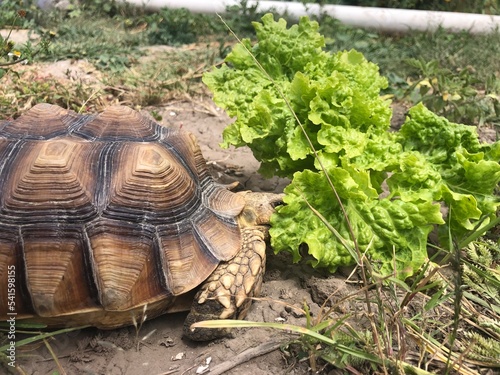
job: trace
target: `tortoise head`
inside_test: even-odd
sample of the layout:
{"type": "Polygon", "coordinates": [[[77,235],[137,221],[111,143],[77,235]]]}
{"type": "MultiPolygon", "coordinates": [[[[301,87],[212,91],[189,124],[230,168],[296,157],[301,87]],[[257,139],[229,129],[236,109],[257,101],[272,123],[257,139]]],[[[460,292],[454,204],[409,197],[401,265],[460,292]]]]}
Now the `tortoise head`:
{"type": "Polygon", "coordinates": [[[271,216],[275,211],[275,207],[283,203],[283,198],[284,194],[269,193],[263,192],[258,192],[244,191],[236,193],[241,195],[245,200],[245,206],[239,217],[239,222],[242,227],[248,227],[265,225],[269,225],[271,216]]]}

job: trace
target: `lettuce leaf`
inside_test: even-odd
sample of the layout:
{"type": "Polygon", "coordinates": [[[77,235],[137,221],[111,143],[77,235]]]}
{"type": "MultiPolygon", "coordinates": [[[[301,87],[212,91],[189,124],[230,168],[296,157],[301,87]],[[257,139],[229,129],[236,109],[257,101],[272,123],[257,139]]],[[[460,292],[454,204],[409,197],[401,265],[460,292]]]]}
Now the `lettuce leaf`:
{"type": "Polygon", "coordinates": [[[493,219],[500,204],[494,193],[500,180],[500,143],[481,144],[474,127],[452,123],[428,110],[420,104],[411,109],[405,123],[398,132],[390,132],[391,111],[389,102],[380,97],[380,89],[387,87],[387,80],[380,76],[376,65],[366,60],[362,54],[354,50],[331,53],[323,51],[324,37],[318,33],[318,24],[303,16],[297,25],[288,26],[284,20],[274,21],[272,14],[262,17],[262,23],[254,23],[258,41],[254,43],[247,39],[233,49],[222,66],[203,75],[203,82],[214,92],[214,101],[236,120],[224,130],[222,147],[247,145],[261,163],[260,172],[266,176],[280,175],[292,178],[292,182],[285,190],[284,206],[278,207],[271,220],[271,243],[276,251],[290,251],[295,261],[301,259],[302,249],[306,247],[315,267],[325,267],[332,272],[340,266],[353,264],[355,259],[350,251],[356,244],[360,252],[366,255],[381,274],[395,274],[402,278],[409,276],[425,262],[428,234],[435,225],[440,226],[444,243],[450,242],[446,235],[451,232],[455,240],[493,219]],[[345,210],[346,218],[327,180],[327,174],[331,178],[345,210]],[[317,215],[321,215],[338,233],[333,233],[317,215]]]}
{"type": "MultiPolygon", "coordinates": [[[[423,264],[427,255],[426,249],[427,237],[434,224],[443,224],[439,205],[428,201],[415,203],[400,200],[382,199],[371,185],[368,171],[359,171],[352,168],[337,168],[329,171],[330,176],[337,186],[337,192],[346,211],[360,253],[367,253],[373,267],[383,274],[395,274],[399,277],[404,278],[410,275],[423,264]]],[[[302,244],[307,245],[308,253],[314,258],[312,262],[313,266],[327,267],[333,273],[339,266],[350,265],[356,262],[344,245],[346,242],[351,248],[355,247],[347,221],[323,173],[306,170],[295,174],[292,183],[285,188],[285,205],[277,208],[277,214],[272,217],[270,233],[272,246],[277,251],[285,250],[291,252],[295,261],[300,259],[300,249],[302,244]],[[309,207],[308,203],[320,213],[337,231],[342,238],[342,242],[333,235],[320,219],[309,207]]]]}
{"type": "Polygon", "coordinates": [[[314,168],[313,152],[304,134],[305,131],[315,149],[321,151],[323,146],[318,140],[318,131],[324,127],[338,126],[337,132],[343,129],[352,129],[362,132],[369,130],[382,133],[389,129],[391,113],[389,103],[379,97],[379,90],[387,86],[387,80],[379,75],[377,66],[367,61],[361,53],[354,51],[344,51],[333,54],[323,51],[324,37],[317,32],[319,24],[303,16],[297,24],[288,28],[283,18],[276,22],[269,13],[262,18],[262,23],[254,23],[259,41],[254,45],[247,39],[235,47],[226,59],[226,64],[203,75],[203,81],[214,93],[214,101],[236,120],[224,130],[222,147],[248,145],[261,163],[261,173],[267,176],[277,175],[290,177],[297,171],[314,168]],[[252,58],[249,51],[254,55],[260,66],[252,58]],[[304,132],[297,122],[297,118],[302,125],[304,132]],[[261,66],[269,75],[263,73],[261,66]]]}
{"type": "MultiPolygon", "coordinates": [[[[482,144],[479,139],[476,127],[453,123],[442,117],[436,115],[420,103],[409,110],[409,115],[398,135],[398,140],[405,151],[410,152],[420,161],[412,166],[402,160],[401,173],[390,178],[388,183],[393,191],[393,195],[399,194],[402,200],[407,200],[412,192],[426,191],[429,199],[440,201],[448,208],[447,223],[441,230],[442,235],[451,232],[457,238],[463,237],[470,231],[486,225],[496,214],[500,201],[494,194],[500,180],[500,169],[498,149],[500,149],[500,143],[482,144]]],[[[449,238],[442,242],[447,243],[449,238]]]]}

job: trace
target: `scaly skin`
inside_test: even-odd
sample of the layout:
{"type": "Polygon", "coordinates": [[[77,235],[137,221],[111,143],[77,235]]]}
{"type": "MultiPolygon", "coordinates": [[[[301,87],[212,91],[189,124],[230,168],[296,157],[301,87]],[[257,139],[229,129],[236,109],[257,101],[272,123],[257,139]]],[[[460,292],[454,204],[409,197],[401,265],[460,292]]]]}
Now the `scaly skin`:
{"type": "Polygon", "coordinates": [[[241,230],[242,242],[241,251],[230,261],[221,263],[212,274],[202,285],[195,297],[190,312],[187,317],[184,326],[184,335],[195,341],[203,341],[216,339],[227,335],[229,329],[190,329],[191,324],[204,320],[227,319],[242,319],[246,316],[251,305],[252,297],[257,297],[260,293],[265,266],[266,256],[266,240],[268,236],[268,223],[276,205],[282,202],[282,194],[241,192],[245,195],[247,204],[239,219],[241,230]]]}
{"type": "Polygon", "coordinates": [[[221,263],[203,285],[196,295],[190,312],[184,324],[184,334],[191,339],[197,341],[211,340],[226,335],[229,331],[225,329],[189,329],[192,323],[204,320],[223,319],[241,319],[246,316],[252,301],[250,297],[258,296],[260,292],[265,265],[265,244],[263,231],[256,229],[247,229],[242,232],[243,246],[239,253],[229,262],[221,263]]]}

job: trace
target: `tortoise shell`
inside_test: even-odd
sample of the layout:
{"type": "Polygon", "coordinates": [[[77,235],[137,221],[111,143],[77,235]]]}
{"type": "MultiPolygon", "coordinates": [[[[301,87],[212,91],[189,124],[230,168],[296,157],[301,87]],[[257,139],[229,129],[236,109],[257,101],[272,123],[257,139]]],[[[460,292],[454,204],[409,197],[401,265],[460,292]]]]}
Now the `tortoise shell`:
{"type": "MultiPolygon", "coordinates": [[[[0,319],[16,312],[18,318],[36,316],[47,318],[139,310],[146,305],[155,306],[154,315],[173,309],[174,298],[193,289],[209,276],[220,262],[231,259],[239,250],[241,241],[237,218],[245,204],[242,198],[214,182],[207,171],[206,163],[193,136],[189,133],[164,127],[126,107],[110,107],[98,115],[81,115],[49,104],[38,104],[18,119],[0,123],[0,319]]],[[[114,318],[102,319],[101,327],[122,325],[114,318]]]]}

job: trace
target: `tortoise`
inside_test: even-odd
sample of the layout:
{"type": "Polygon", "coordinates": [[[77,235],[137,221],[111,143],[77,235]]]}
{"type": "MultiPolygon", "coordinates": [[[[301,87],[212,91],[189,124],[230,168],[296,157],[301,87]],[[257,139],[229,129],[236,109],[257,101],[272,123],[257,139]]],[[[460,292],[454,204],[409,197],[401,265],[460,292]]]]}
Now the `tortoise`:
{"type": "Polygon", "coordinates": [[[111,105],[101,113],[83,115],[49,104],[38,104],[15,120],[0,123],[0,319],[7,319],[15,314],[16,320],[45,323],[48,327],[93,326],[102,329],[112,329],[166,313],[191,309],[184,326],[184,335],[194,340],[209,340],[227,333],[221,330],[189,329],[193,322],[207,319],[245,318],[253,296],[259,295],[265,266],[267,227],[275,206],[281,202],[281,195],[246,191],[234,192],[213,180],[194,136],[187,132],[162,126],[128,107],[111,105]]]}

